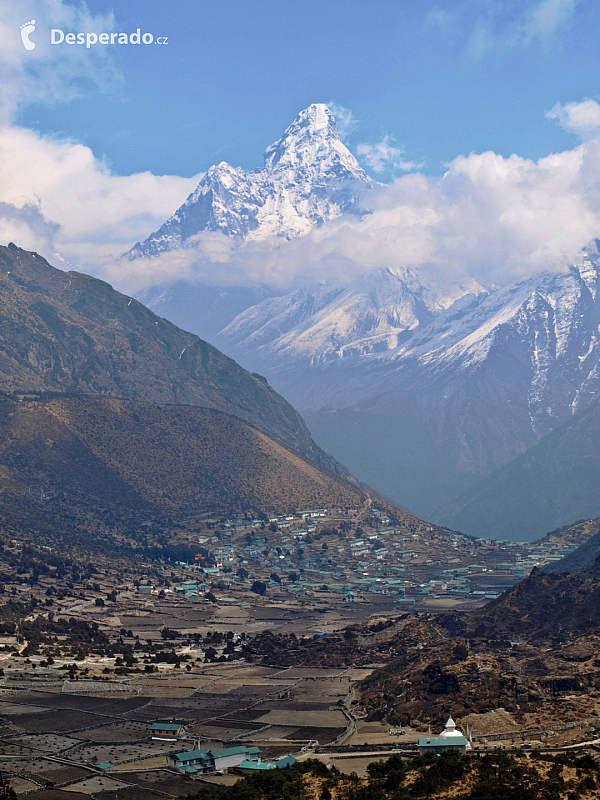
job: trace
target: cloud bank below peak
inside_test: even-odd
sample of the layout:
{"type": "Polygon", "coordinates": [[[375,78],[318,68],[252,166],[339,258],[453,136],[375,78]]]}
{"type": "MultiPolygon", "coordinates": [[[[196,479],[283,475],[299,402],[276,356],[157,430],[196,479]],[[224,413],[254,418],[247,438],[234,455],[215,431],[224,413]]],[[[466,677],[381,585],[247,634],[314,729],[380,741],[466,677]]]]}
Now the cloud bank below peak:
{"type": "Polygon", "coordinates": [[[311,230],[307,236],[290,241],[237,242],[219,233],[203,233],[196,236],[193,248],[134,263],[115,262],[107,266],[111,279],[133,286],[152,284],[166,274],[189,281],[243,285],[266,284],[282,289],[319,282],[341,283],[378,267],[410,267],[431,270],[450,283],[470,277],[485,285],[501,285],[544,270],[559,271],[578,258],[581,248],[600,233],[600,124],[600,105],[592,100],[555,106],[547,115],[583,139],[576,147],[534,161],[515,155],[505,157],[492,151],[455,157],[442,177],[433,177],[414,172],[398,177],[391,184],[382,185],[368,197],[369,212],[361,218],[346,215],[311,230]]]}
{"type": "MultiPolygon", "coordinates": [[[[535,161],[515,155],[505,157],[492,151],[455,157],[440,178],[411,171],[369,193],[368,212],[361,219],[348,214],[314,228],[305,236],[289,241],[281,239],[241,243],[220,233],[200,233],[191,247],[152,258],[129,261],[118,256],[168,218],[198,183],[199,175],[189,178],[142,173],[118,177],[83,144],[51,139],[10,124],[0,129],[0,240],[37,250],[55,262],[57,252],[70,266],[102,276],[129,292],[172,279],[231,286],[267,285],[279,290],[320,282],[341,283],[380,267],[409,267],[433,270],[450,283],[470,277],[485,285],[500,285],[542,270],[562,270],[589,240],[600,235],[600,104],[589,99],[555,106],[546,115],[580,138],[578,145],[535,161]]],[[[402,158],[401,151],[388,141],[393,157],[402,158]]]]}

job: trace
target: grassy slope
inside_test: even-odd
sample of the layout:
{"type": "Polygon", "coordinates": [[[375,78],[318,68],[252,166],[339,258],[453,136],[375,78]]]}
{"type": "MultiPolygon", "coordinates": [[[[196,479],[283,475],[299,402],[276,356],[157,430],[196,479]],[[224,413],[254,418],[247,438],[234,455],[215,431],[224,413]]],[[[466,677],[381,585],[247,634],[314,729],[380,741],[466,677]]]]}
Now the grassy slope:
{"type": "Polygon", "coordinates": [[[365,500],[365,493],[333,474],[309,462],[263,432],[224,412],[191,406],[155,405],[99,396],[53,394],[20,401],[6,396],[0,400],[0,471],[3,477],[1,495],[10,506],[9,498],[26,497],[30,485],[51,487],[63,498],[70,498],[78,503],[117,512],[131,510],[160,514],[182,514],[210,510],[228,512],[252,510],[265,512],[310,506],[357,507],[365,500]]]}

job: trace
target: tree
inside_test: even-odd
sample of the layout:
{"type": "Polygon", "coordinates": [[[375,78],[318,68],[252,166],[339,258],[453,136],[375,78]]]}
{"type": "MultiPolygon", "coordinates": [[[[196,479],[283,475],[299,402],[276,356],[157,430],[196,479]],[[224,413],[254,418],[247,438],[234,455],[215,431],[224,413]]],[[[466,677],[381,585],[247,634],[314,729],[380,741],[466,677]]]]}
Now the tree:
{"type": "Polygon", "coordinates": [[[255,580],[252,585],[251,591],[263,596],[265,595],[267,590],[267,586],[264,582],[259,580],[255,580]]]}
{"type": "Polygon", "coordinates": [[[279,575],[277,573],[273,572],[272,572],[270,576],[270,579],[275,582],[281,585],[281,579],[279,575]]]}
{"type": "Polygon", "coordinates": [[[211,647],[209,647],[205,652],[205,661],[208,662],[213,662],[217,656],[217,652],[215,648],[211,647]]]}
{"type": "Polygon", "coordinates": [[[101,598],[96,598],[95,603],[96,606],[99,607],[103,607],[105,604],[103,599],[101,598]]]}
{"type": "Polygon", "coordinates": [[[468,656],[469,652],[467,646],[463,643],[458,643],[453,650],[453,654],[455,658],[459,661],[464,661],[468,656]]]}

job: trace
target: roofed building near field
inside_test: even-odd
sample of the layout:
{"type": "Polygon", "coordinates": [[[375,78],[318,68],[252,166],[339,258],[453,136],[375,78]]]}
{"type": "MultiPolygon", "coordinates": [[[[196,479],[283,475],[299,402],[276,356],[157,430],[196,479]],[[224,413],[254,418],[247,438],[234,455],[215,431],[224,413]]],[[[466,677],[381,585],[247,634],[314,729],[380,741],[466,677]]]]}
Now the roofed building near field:
{"type": "Polygon", "coordinates": [[[169,765],[179,770],[188,774],[214,772],[214,761],[206,750],[202,749],[187,751],[168,756],[168,761],[169,765]]]}
{"type": "Polygon", "coordinates": [[[171,723],[156,721],[158,722],[152,722],[150,727],[151,731],[152,740],[174,740],[186,738],[188,734],[186,727],[180,723],[171,723]]]}
{"type": "Polygon", "coordinates": [[[422,737],[417,740],[417,747],[420,755],[424,755],[432,752],[438,755],[448,751],[463,753],[472,748],[470,742],[456,727],[454,720],[450,717],[447,722],[444,730],[437,736],[432,736],[422,737]]]}
{"type": "Polygon", "coordinates": [[[214,761],[216,771],[225,770],[234,767],[238,767],[242,762],[247,761],[256,763],[260,763],[261,752],[259,747],[239,746],[209,751],[214,761]]]}
{"type": "Polygon", "coordinates": [[[181,771],[190,775],[198,773],[202,774],[225,771],[231,768],[240,766],[243,762],[247,762],[246,766],[261,763],[261,748],[241,745],[234,747],[211,750],[200,749],[179,753],[169,756],[169,765],[181,771]]]}

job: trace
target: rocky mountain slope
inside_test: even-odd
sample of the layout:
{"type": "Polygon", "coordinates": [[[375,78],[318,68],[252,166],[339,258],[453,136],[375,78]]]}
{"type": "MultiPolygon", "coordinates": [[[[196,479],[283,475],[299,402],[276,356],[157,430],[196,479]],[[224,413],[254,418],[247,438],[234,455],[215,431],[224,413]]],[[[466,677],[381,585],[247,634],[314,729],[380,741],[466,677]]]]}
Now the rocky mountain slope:
{"type": "Polygon", "coordinates": [[[487,535],[492,537],[530,540],[575,519],[598,517],[600,513],[600,400],[595,400],[590,406],[548,435],[525,453],[491,474],[435,515],[439,522],[475,535],[487,535]]]}
{"type": "Polygon", "coordinates": [[[589,520],[584,520],[564,529],[569,535],[573,531],[581,542],[577,549],[559,561],[548,565],[544,567],[544,572],[555,573],[572,572],[581,568],[592,565],[600,555],[600,517],[589,520]]]}
{"type": "Polygon", "coordinates": [[[600,563],[594,563],[573,572],[554,574],[546,574],[535,568],[525,580],[517,584],[482,609],[469,615],[463,632],[467,637],[474,636],[492,639],[521,639],[532,643],[572,641],[579,636],[597,633],[600,628],[600,563]]]}
{"type": "Polygon", "coordinates": [[[335,469],[337,465],[315,445],[301,417],[261,376],[251,374],[206,342],[158,317],[135,300],[116,292],[106,283],[82,274],[54,269],[40,256],[10,245],[0,248],[0,389],[7,392],[53,390],[102,394],[162,404],[171,403],[202,406],[226,412],[259,427],[307,457],[335,469]]]}
{"type": "Polygon", "coordinates": [[[280,139],[265,150],[263,169],[248,171],[223,162],[210,168],[187,200],[159,230],[153,233],[142,243],[137,243],[128,254],[130,258],[146,257],[193,244],[193,237],[205,231],[219,231],[229,236],[258,240],[273,236],[292,238],[305,234],[314,226],[356,209],[359,197],[374,184],[342,142],[332,112],[324,104],[313,104],[299,114],[280,139]]]}
{"type": "Polygon", "coordinates": [[[600,619],[594,605],[599,599],[600,576],[597,565],[584,571],[567,575],[544,575],[535,569],[530,577],[488,607],[470,615],[442,615],[405,626],[395,644],[396,658],[370,676],[363,684],[362,701],[374,717],[406,722],[412,720],[440,722],[448,710],[461,719],[471,714],[475,725],[480,715],[502,709],[510,714],[515,730],[564,723],[566,713],[571,719],[588,720],[594,711],[596,694],[600,685],[597,654],[600,619]]]}

